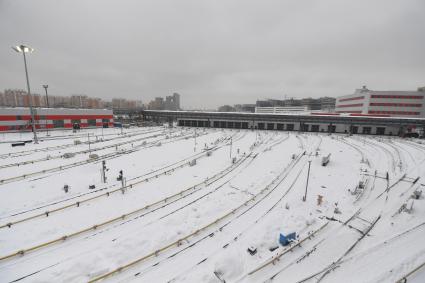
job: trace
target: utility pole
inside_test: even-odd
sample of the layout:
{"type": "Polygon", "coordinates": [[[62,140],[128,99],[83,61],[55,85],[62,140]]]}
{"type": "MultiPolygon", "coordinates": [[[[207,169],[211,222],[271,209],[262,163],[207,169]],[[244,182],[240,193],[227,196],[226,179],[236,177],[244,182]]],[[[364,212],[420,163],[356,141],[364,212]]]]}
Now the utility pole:
{"type": "Polygon", "coordinates": [[[307,161],[309,162],[308,170],[307,179],[305,191],[305,196],[304,194],[303,201],[305,202],[307,197],[307,193],[309,180],[310,169],[311,165],[311,160],[307,161]]]}
{"type": "Polygon", "coordinates": [[[232,136],[230,139],[230,159],[232,159],[232,136]]]}
{"type": "Polygon", "coordinates": [[[91,154],[90,140],[90,135],[88,132],[88,144],[89,150],[89,154],[91,154]]]}
{"type": "MultiPolygon", "coordinates": [[[[50,108],[49,103],[48,97],[48,93],[47,91],[48,85],[43,85],[43,87],[45,90],[46,100],[47,108],[50,108]]],[[[49,136],[49,132],[48,127],[47,119],[45,120],[46,122],[46,135],[49,136]]]]}
{"type": "Polygon", "coordinates": [[[20,46],[12,47],[16,52],[21,53],[23,54],[25,70],[27,85],[27,89],[29,101],[29,105],[31,117],[31,125],[34,137],[34,143],[38,145],[38,141],[35,123],[35,113],[32,104],[32,98],[30,88],[29,78],[28,73],[25,53],[32,53],[34,49],[30,47],[23,45],[18,45],[20,46]]]}
{"type": "Polygon", "coordinates": [[[106,166],[106,162],[104,159],[102,162],[102,182],[105,183],[106,183],[107,179],[106,174],[107,169],[106,166]]]}
{"type": "Polygon", "coordinates": [[[194,151],[196,151],[196,147],[197,145],[196,138],[197,134],[196,131],[196,127],[195,129],[194,132],[195,130],[194,137],[194,151]]]}

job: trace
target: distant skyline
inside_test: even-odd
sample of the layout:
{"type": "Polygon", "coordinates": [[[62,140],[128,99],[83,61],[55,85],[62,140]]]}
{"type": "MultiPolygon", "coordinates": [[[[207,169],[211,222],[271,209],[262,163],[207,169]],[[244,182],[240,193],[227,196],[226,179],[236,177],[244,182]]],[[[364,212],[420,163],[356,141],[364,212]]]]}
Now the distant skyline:
{"type": "Polygon", "coordinates": [[[414,90],[425,85],[425,16],[425,0],[381,0],[267,1],[185,1],[140,1],[78,0],[68,1],[46,0],[31,1],[15,0],[0,0],[0,90],[7,88],[26,89],[22,57],[10,48],[18,44],[27,44],[36,50],[28,58],[31,91],[43,94],[42,84],[49,84],[49,94],[56,95],[83,94],[108,100],[117,97],[147,102],[158,96],[166,96],[176,92],[182,94],[182,108],[215,108],[223,104],[253,103],[258,99],[268,98],[338,96],[352,93],[363,85],[375,90],[414,90]]]}

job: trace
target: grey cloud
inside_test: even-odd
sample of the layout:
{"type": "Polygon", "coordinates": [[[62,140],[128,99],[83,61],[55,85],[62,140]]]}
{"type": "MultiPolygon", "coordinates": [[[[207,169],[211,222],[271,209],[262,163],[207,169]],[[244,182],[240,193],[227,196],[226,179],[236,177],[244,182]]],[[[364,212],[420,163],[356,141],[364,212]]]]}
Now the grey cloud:
{"type": "Polygon", "coordinates": [[[425,84],[425,48],[424,19],[425,2],[421,0],[403,0],[351,1],[335,0],[313,1],[185,1],[133,1],[77,0],[71,1],[41,0],[37,1],[11,0],[0,0],[0,89],[9,87],[24,88],[22,59],[11,51],[11,45],[23,42],[37,48],[29,59],[31,84],[34,91],[42,93],[42,84],[49,83],[52,94],[83,93],[108,99],[119,96],[147,101],[156,96],[165,96],[176,90],[183,95],[182,102],[185,107],[211,108],[223,104],[254,102],[258,98],[315,96],[328,95],[335,96],[349,93],[364,83],[373,89],[412,89],[425,84]]]}

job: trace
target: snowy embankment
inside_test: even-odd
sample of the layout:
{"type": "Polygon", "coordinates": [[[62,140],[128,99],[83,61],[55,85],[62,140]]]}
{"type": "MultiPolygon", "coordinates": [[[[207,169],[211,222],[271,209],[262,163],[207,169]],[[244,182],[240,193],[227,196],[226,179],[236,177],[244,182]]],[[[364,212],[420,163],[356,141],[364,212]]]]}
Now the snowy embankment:
{"type": "Polygon", "coordinates": [[[49,138],[37,145],[29,144],[22,148],[11,148],[7,141],[30,139],[30,134],[4,134],[1,138],[0,151],[0,277],[2,282],[94,282],[103,280],[113,282],[264,282],[394,282],[406,275],[420,283],[425,277],[425,271],[420,267],[425,261],[425,202],[422,195],[417,200],[410,197],[424,189],[425,167],[425,146],[416,141],[377,137],[289,133],[285,132],[153,127],[120,130],[104,129],[103,134],[96,129],[77,132],[56,132],[49,138]],[[297,233],[297,239],[288,246],[279,245],[279,234],[297,233]],[[106,183],[102,179],[102,161],[106,161],[106,183]],[[122,169],[125,181],[116,180],[122,169]],[[63,153],[73,153],[71,158],[64,158],[63,153]],[[322,166],[327,156],[330,162],[322,166]]]}

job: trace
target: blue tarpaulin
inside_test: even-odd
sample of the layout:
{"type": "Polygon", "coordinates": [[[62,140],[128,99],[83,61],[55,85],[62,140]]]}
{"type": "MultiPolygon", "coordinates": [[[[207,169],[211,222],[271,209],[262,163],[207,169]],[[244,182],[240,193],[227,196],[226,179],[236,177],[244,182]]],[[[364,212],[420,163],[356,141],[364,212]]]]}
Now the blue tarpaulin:
{"type": "Polygon", "coordinates": [[[290,242],[295,240],[296,238],[296,233],[294,232],[292,233],[291,233],[285,236],[284,234],[280,233],[279,241],[283,246],[287,246],[290,242]]]}

